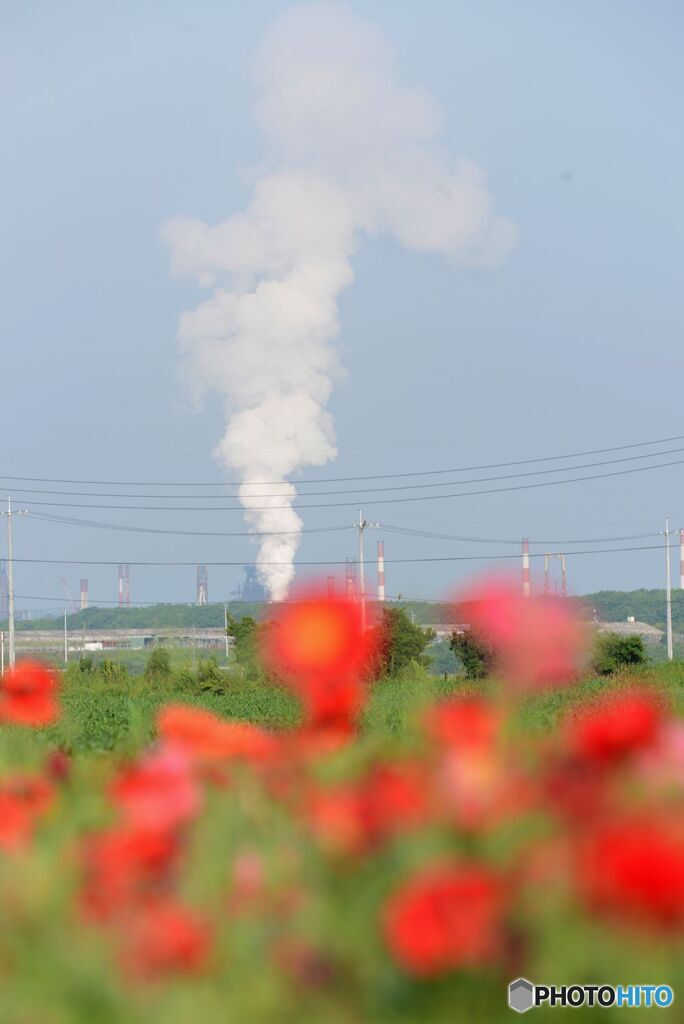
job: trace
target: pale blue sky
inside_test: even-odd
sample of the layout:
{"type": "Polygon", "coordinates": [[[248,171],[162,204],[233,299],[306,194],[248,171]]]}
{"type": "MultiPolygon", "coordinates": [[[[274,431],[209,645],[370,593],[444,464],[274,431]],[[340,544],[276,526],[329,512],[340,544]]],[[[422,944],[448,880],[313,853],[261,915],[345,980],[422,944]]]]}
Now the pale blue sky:
{"type": "MultiPolygon", "coordinates": [[[[556,454],[684,434],[681,400],[682,274],[682,6],[678,2],[622,0],[491,0],[411,2],[355,0],[351,8],[376,22],[399,52],[403,80],[427,88],[444,112],[443,147],[475,161],[486,171],[499,211],[518,223],[519,244],[503,266],[488,272],[460,271],[436,256],[404,251],[392,242],[364,242],[355,259],[356,283],[342,295],[340,347],[349,376],[333,397],[341,457],[311,478],[455,467],[556,454]]],[[[203,297],[197,288],[172,279],[159,231],[163,219],[180,214],[217,222],[244,206],[248,193],[240,172],[261,160],[265,146],[252,118],[248,61],[273,17],[291,5],[281,2],[31,0],[0,0],[0,147],[2,226],[0,236],[2,381],[0,475],[136,480],[220,480],[210,453],[223,428],[217,397],[194,409],[178,370],[175,336],[179,313],[203,297]]],[[[578,538],[657,531],[666,512],[684,525],[682,467],[673,468],[569,486],[394,506],[364,502],[368,517],[397,525],[473,536],[578,538]]],[[[27,522],[17,524],[17,556],[124,560],[243,560],[251,551],[246,540],[150,536],[27,522]]],[[[567,558],[572,591],[661,585],[662,552],[567,558]]],[[[89,576],[92,597],[116,599],[116,568],[32,566],[17,565],[17,593],[60,598],[60,574],[77,590],[79,576],[89,576]]],[[[195,514],[55,509],[58,514],[179,529],[241,530],[241,513],[195,514]]],[[[476,566],[444,563],[387,566],[388,592],[435,597],[476,566]]],[[[131,568],[133,600],[192,600],[194,569],[131,568]]],[[[384,534],[387,559],[510,550],[384,534]]],[[[300,558],[341,560],[355,549],[352,532],[306,536],[300,558]]],[[[210,569],[210,598],[223,599],[242,575],[239,568],[210,569]]],[[[305,512],[307,528],[353,521],[353,507],[305,512]]]]}

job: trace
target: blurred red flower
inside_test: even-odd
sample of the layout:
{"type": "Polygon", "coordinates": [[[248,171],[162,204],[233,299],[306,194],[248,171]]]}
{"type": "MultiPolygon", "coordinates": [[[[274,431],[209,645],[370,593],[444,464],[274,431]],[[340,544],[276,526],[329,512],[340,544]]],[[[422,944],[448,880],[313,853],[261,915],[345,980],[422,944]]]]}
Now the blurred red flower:
{"type": "Polygon", "coordinates": [[[17,851],[25,847],[30,840],[37,820],[53,807],[55,791],[49,782],[41,776],[27,775],[15,775],[0,781],[0,848],[7,852],[17,851]]]}
{"type": "Polygon", "coordinates": [[[86,917],[103,923],[123,913],[133,904],[166,889],[178,861],[179,846],[177,837],[172,832],[152,831],[120,827],[88,837],[82,848],[82,860],[84,882],[81,893],[81,906],[86,917]]]}
{"type": "Polygon", "coordinates": [[[474,864],[436,866],[423,871],[411,879],[391,897],[384,910],[384,933],[391,952],[404,971],[419,976],[433,976],[456,968],[489,965],[501,947],[505,893],[501,879],[485,866],[474,864]]]}
{"type": "Polygon", "coordinates": [[[538,794],[542,810],[551,811],[569,822],[584,822],[604,814],[615,796],[610,787],[605,773],[597,773],[595,764],[586,761],[559,758],[550,760],[540,774],[538,794]]]}
{"type": "Polygon", "coordinates": [[[220,761],[234,759],[258,761],[267,759],[277,752],[279,746],[277,737],[263,729],[246,722],[224,720],[208,711],[183,704],[168,704],[160,710],[157,717],[157,726],[159,734],[170,746],[188,756],[203,761],[220,761]]]}
{"type": "Polygon", "coordinates": [[[571,753],[581,759],[597,765],[611,763],[650,746],[656,741],[663,719],[662,706],[649,694],[636,691],[605,695],[592,706],[583,709],[568,720],[565,731],[566,742],[571,753]]]}
{"type": "Polygon", "coordinates": [[[24,849],[31,839],[33,828],[33,820],[31,814],[21,800],[11,793],[0,791],[0,849],[6,853],[12,853],[24,849]]]}
{"type": "Polygon", "coordinates": [[[324,846],[337,853],[358,854],[367,852],[393,836],[424,822],[428,809],[428,791],[426,775],[421,766],[411,761],[376,766],[361,779],[355,782],[311,789],[307,805],[307,816],[311,829],[324,846]]]}
{"type": "Polygon", "coordinates": [[[463,592],[458,598],[459,614],[466,617],[473,631],[493,648],[500,672],[510,682],[519,688],[561,685],[576,677],[585,648],[584,630],[572,611],[571,605],[563,599],[547,597],[524,597],[512,581],[495,579],[480,583],[463,592]]]}
{"type": "Polygon", "coordinates": [[[45,772],[52,781],[60,783],[65,782],[69,779],[71,772],[71,757],[61,750],[55,750],[46,757],[45,762],[45,772]]]}
{"type": "Polygon", "coordinates": [[[501,714],[488,701],[474,697],[454,697],[440,701],[428,710],[425,717],[426,730],[430,738],[447,747],[492,749],[501,729],[501,714]]]}
{"type": "Polygon", "coordinates": [[[330,681],[340,677],[358,678],[367,667],[376,643],[375,630],[363,630],[361,609],[356,602],[338,598],[326,598],[313,594],[290,604],[281,606],[271,627],[263,633],[262,652],[265,661],[275,672],[297,683],[303,679],[330,681]]]}
{"type": "Polygon", "coordinates": [[[168,897],[139,907],[127,921],[121,947],[120,960],[124,973],[140,981],[153,981],[172,974],[198,974],[207,967],[212,946],[212,929],[207,919],[196,911],[168,897]]]}
{"type": "Polygon", "coordinates": [[[349,677],[304,680],[296,689],[302,703],[305,715],[304,729],[310,731],[326,731],[342,739],[349,736],[354,730],[356,721],[365,701],[365,685],[359,680],[349,677]]]}
{"type": "Polygon", "coordinates": [[[143,758],[131,767],[121,772],[111,788],[111,799],[121,811],[127,824],[133,827],[150,831],[172,828],[192,818],[198,813],[201,803],[201,792],[192,775],[188,758],[176,750],[162,749],[143,758]]]}
{"type": "Polygon", "coordinates": [[[7,670],[0,682],[0,721],[29,726],[40,727],[52,724],[58,719],[60,711],[57,698],[58,686],[58,676],[53,670],[37,662],[26,660],[7,670]]]}
{"type": "Polygon", "coordinates": [[[681,823],[656,815],[611,822],[597,827],[580,842],[577,869],[578,886],[589,908],[621,919],[626,918],[638,923],[681,927],[684,923],[684,828],[681,823]]]}

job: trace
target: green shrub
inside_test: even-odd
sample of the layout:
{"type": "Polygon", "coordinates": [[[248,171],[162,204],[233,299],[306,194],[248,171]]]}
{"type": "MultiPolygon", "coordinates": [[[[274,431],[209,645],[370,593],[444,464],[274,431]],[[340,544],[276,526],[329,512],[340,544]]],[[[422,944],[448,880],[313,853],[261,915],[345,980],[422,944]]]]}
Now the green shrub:
{"type": "Polygon", "coordinates": [[[637,635],[625,636],[615,633],[598,633],[595,638],[593,651],[592,664],[593,670],[597,675],[606,676],[610,675],[622,668],[643,664],[647,659],[642,637],[637,635]]]}
{"type": "Polygon", "coordinates": [[[144,670],[143,677],[146,682],[158,682],[168,680],[172,674],[171,664],[169,652],[162,648],[156,648],[149,656],[144,670]]]}

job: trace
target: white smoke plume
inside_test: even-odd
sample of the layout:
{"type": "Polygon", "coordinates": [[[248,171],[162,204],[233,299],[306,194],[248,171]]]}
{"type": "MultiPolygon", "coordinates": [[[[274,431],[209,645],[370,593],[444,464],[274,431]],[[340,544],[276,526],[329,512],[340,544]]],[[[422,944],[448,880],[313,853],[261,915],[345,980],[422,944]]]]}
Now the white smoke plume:
{"type": "Polygon", "coordinates": [[[257,119],[270,145],[268,168],[257,181],[248,208],[213,227],[193,218],[175,218],[163,226],[175,274],[194,277],[213,294],[180,321],[179,339],[191,370],[200,383],[225,395],[227,427],[214,453],[242,481],[239,493],[249,528],[263,535],[256,564],[273,600],[283,599],[293,578],[301,521],[292,504],[297,492],[286,478],[308,466],[324,465],[337,455],[334,422],[325,407],[340,369],[334,343],[339,331],[337,308],[339,293],[353,281],[351,260],[361,235],[389,234],[409,249],[440,253],[468,267],[492,266],[504,258],[515,242],[516,228],[509,220],[495,215],[482,171],[468,160],[446,158],[435,143],[440,118],[431,97],[421,89],[404,87],[397,79],[394,53],[377,27],[337,3],[311,3],[291,8],[275,22],[253,64],[257,119]]]}

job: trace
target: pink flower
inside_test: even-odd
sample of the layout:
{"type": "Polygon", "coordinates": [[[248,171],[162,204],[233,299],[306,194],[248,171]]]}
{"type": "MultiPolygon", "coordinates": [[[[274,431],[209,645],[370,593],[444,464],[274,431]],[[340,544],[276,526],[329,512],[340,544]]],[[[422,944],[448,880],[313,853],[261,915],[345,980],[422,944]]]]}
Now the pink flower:
{"type": "Polygon", "coordinates": [[[538,687],[561,685],[576,677],[584,651],[584,631],[565,600],[551,597],[524,597],[511,581],[496,579],[480,583],[463,592],[458,599],[460,615],[466,617],[474,633],[491,646],[502,675],[517,688],[538,687]]]}

